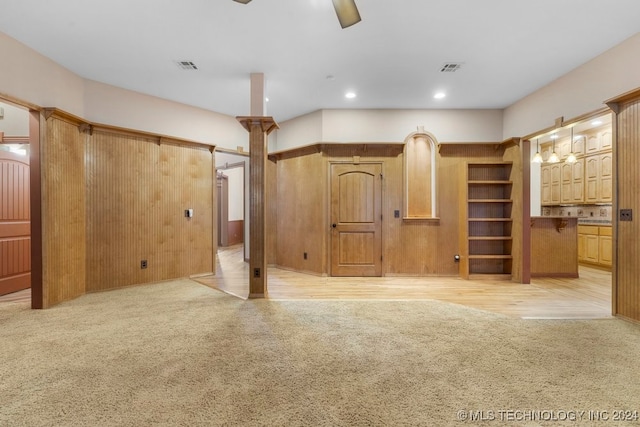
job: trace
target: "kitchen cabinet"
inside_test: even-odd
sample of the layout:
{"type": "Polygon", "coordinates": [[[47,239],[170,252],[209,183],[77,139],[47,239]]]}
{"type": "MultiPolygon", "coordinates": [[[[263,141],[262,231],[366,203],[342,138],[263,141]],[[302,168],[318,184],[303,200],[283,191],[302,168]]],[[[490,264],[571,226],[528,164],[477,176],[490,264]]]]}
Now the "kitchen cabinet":
{"type": "Polygon", "coordinates": [[[560,193],[561,193],[561,203],[568,204],[582,203],[584,200],[584,158],[580,158],[574,163],[562,163],[560,167],[561,169],[561,175],[562,185],[560,193]]]}
{"type": "Polygon", "coordinates": [[[543,160],[541,167],[541,205],[546,206],[556,206],[562,204],[589,204],[612,203],[613,188],[612,132],[610,127],[602,127],[585,134],[576,135],[573,141],[568,137],[555,140],[555,150],[560,159],[559,163],[547,163],[554,148],[554,142],[547,142],[540,145],[540,150],[543,160]],[[574,153],[578,160],[574,163],[565,163],[570,152],[574,153]]]}
{"type": "Polygon", "coordinates": [[[611,226],[586,225],[578,225],[578,261],[584,263],[606,268],[610,268],[612,264],[612,230],[611,226]]]}

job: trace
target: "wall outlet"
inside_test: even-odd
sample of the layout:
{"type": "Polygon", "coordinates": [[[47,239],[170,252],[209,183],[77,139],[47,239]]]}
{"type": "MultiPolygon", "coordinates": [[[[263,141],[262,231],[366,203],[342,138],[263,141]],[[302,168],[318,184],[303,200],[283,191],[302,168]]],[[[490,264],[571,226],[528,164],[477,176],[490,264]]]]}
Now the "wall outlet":
{"type": "Polygon", "coordinates": [[[304,252],[303,255],[304,260],[307,260],[308,256],[307,252],[304,252]]]}
{"type": "Polygon", "coordinates": [[[146,269],[148,265],[147,262],[147,260],[141,260],[140,264],[140,268],[142,269],[146,269]]]}
{"type": "Polygon", "coordinates": [[[622,221],[632,221],[632,209],[620,209],[619,214],[619,220],[622,221]]]}

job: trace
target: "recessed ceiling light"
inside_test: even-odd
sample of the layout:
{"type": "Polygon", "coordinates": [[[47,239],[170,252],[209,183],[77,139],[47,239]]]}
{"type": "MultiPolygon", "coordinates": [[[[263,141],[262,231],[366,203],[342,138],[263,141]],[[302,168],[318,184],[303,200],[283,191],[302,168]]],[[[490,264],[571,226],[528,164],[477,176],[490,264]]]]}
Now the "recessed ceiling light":
{"type": "Polygon", "coordinates": [[[437,99],[442,99],[446,97],[446,94],[443,92],[436,92],[438,93],[434,94],[434,98],[437,99]]]}
{"type": "Polygon", "coordinates": [[[552,134],[551,136],[550,134],[550,139],[557,139],[558,137],[558,135],[556,134],[552,134]]]}
{"type": "Polygon", "coordinates": [[[595,120],[591,122],[591,125],[596,126],[603,124],[601,123],[603,122],[599,120],[595,120]]]}
{"type": "Polygon", "coordinates": [[[352,99],[356,97],[356,93],[352,92],[347,92],[345,95],[346,98],[348,99],[352,99]]]}

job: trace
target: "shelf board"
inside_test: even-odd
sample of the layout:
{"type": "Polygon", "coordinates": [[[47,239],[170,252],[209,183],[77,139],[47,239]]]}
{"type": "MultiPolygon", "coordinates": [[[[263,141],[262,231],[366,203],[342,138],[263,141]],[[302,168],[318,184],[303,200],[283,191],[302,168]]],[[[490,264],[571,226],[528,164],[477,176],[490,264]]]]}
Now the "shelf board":
{"type": "Polygon", "coordinates": [[[468,240],[471,241],[505,241],[512,240],[512,236],[469,236],[468,240]]]}
{"type": "Polygon", "coordinates": [[[474,280],[509,280],[513,279],[511,274],[499,273],[470,273],[469,275],[469,279],[474,280]]]}
{"type": "Polygon", "coordinates": [[[469,222],[511,222],[514,221],[510,218],[468,218],[469,222]]]}
{"type": "Polygon", "coordinates": [[[469,179],[468,184],[473,185],[488,185],[486,184],[495,185],[508,185],[513,184],[513,182],[509,180],[470,180],[469,179]]]}
{"type": "Polygon", "coordinates": [[[484,259],[488,260],[493,259],[512,259],[512,255],[469,255],[469,259],[484,259]]]}
{"type": "Polygon", "coordinates": [[[468,199],[468,203],[512,203],[512,199],[468,199]]]}

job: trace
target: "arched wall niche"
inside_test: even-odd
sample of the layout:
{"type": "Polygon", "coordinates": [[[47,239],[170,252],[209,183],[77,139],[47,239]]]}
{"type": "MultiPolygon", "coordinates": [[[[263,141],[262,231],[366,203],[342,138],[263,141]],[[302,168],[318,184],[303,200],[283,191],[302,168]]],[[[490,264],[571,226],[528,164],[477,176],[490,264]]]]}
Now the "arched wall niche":
{"type": "Polygon", "coordinates": [[[419,126],[417,131],[411,134],[405,139],[404,154],[404,219],[409,220],[438,219],[438,212],[436,202],[436,153],[437,141],[434,135],[426,131],[419,126]]]}

